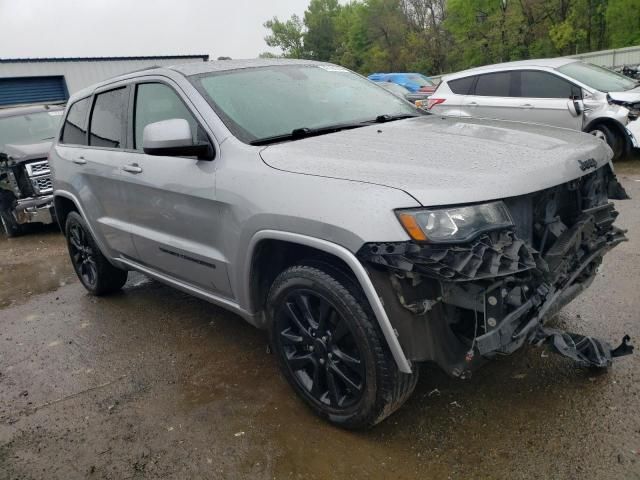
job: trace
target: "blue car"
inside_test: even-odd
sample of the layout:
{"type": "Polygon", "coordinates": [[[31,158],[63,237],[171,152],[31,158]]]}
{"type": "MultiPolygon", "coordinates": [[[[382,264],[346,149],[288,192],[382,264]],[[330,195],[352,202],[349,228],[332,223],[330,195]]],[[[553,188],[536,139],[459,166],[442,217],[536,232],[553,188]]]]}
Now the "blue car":
{"type": "Polygon", "coordinates": [[[391,82],[403,86],[411,92],[414,93],[418,92],[430,94],[434,92],[437,85],[430,79],[424,75],[419,73],[375,73],[368,76],[368,79],[377,82],[391,82]]]}

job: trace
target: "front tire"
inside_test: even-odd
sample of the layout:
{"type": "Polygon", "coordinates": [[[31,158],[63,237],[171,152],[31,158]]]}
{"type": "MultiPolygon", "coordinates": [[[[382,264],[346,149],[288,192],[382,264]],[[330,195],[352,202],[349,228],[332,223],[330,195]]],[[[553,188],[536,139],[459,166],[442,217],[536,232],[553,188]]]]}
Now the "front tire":
{"type": "Polygon", "coordinates": [[[613,156],[612,160],[619,160],[623,156],[625,149],[625,139],[606,125],[600,124],[592,128],[588,133],[606,142],[613,151],[613,156]]]}
{"type": "Polygon", "coordinates": [[[296,392],[318,415],[334,424],[345,428],[356,429],[370,427],[381,421],[400,407],[414,390],[418,377],[417,371],[409,375],[399,372],[368,303],[357,285],[341,271],[329,266],[296,265],[282,272],[273,283],[268,298],[271,343],[284,376],[296,392]]]}
{"type": "Polygon", "coordinates": [[[115,267],[106,259],[97,246],[83,218],[76,212],[70,212],[67,218],[65,226],[65,232],[69,254],[78,278],[90,294],[100,296],[116,292],[122,288],[127,280],[128,272],[115,267]]]}
{"type": "Polygon", "coordinates": [[[8,238],[12,238],[18,236],[22,233],[22,226],[18,224],[12,212],[4,209],[0,209],[0,224],[2,228],[4,235],[8,238]]]}

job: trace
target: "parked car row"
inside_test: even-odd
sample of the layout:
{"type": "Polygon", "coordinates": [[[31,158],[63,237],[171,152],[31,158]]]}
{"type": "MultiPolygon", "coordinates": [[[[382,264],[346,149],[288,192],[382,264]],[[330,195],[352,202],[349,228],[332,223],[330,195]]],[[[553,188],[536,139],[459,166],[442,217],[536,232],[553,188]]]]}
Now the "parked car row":
{"type": "Polygon", "coordinates": [[[604,255],[625,239],[625,232],[612,225],[618,214],[609,199],[627,198],[613,171],[610,150],[602,141],[576,131],[531,124],[431,115],[342,67],[313,61],[265,59],[200,63],[140,71],[106,81],[72,95],[50,153],[57,218],[65,234],[72,263],[83,286],[93,295],[107,295],[122,288],[131,269],[228,309],[268,332],[273,351],[289,385],[318,415],[343,428],[364,428],[378,423],[398,409],[415,389],[421,362],[434,362],[452,376],[464,378],[494,357],[511,353],[529,342],[544,343],[583,366],[607,367],[613,358],[632,352],[626,339],[614,350],[606,341],[543,327],[547,319],[591,284],[604,255]]]}
{"type": "Polygon", "coordinates": [[[640,116],[640,82],[603,68],[573,59],[560,58],[555,59],[527,60],[480,67],[445,76],[435,92],[429,99],[427,108],[434,113],[456,117],[468,117],[496,119],[543,124],[587,132],[607,142],[613,151],[615,160],[628,154],[631,148],[638,148],[637,140],[627,127],[640,116]]]}

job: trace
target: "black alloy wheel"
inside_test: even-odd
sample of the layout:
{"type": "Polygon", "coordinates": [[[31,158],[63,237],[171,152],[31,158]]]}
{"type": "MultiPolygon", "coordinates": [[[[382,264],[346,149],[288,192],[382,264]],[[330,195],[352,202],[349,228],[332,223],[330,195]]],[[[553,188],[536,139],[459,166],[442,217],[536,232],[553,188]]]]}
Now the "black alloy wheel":
{"type": "Polygon", "coordinates": [[[91,234],[84,220],[78,212],[70,212],[66,220],[65,233],[69,254],[76,273],[83,286],[92,294],[97,296],[112,293],[121,289],[126,282],[129,273],[112,265],[101,252],[91,234]]]}
{"type": "Polygon", "coordinates": [[[297,289],[289,292],[276,315],[275,327],[277,334],[277,338],[289,369],[300,386],[316,402],[338,409],[346,408],[358,403],[362,397],[365,386],[365,372],[362,357],[353,335],[345,321],[328,299],[316,292],[305,289],[297,289]]]}
{"type": "Polygon", "coordinates": [[[396,411],[413,392],[418,378],[417,365],[410,375],[399,371],[376,319],[356,279],[343,269],[317,260],[308,260],[282,271],[271,285],[266,304],[271,343],[284,377],[299,396],[319,416],[340,427],[354,429],[371,427],[396,411]]]}

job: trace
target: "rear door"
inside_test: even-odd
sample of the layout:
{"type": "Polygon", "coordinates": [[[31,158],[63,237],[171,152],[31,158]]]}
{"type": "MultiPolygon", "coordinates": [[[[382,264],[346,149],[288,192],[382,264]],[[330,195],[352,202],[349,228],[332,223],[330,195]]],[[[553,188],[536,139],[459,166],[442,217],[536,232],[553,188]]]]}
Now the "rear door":
{"type": "Polygon", "coordinates": [[[515,91],[512,71],[502,71],[490,73],[481,74],[476,77],[475,84],[470,93],[463,99],[463,115],[466,115],[479,118],[484,118],[521,121],[527,121],[522,119],[524,108],[521,108],[522,101],[515,96],[515,91]]]}
{"type": "Polygon", "coordinates": [[[62,129],[62,135],[56,148],[57,160],[56,170],[66,169],[56,174],[57,178],[69,179],[66,184],[56,187],[69,191],[79,198],[88,220],[102,243],[117,253],[134,256],[135,250],[127,226],[125,198],[121,183],[121,167],[124,162],[126,138],[126,110],[129,99],[129,87],[124,86],[99,91],[92,97],[80,100],[71,106],[62,129]]]}
{"type": "Polygon", "coordinates": [[[160,272],[205,290],[226,296],[232,296],[227,273],[227,260],[221,252],[217,240],[221,235],[220,215],[215,195],[215,174],[216,162],[187,157],[146,155],[142,146],[144,127],[151,123],[175,118],[186,119],[190,126],[195,141],[211,141],[212,137],[205,128],[202,119],[178,86],[168,79],[135,84],[130,110],[132,119],[130,133],[131,139],[129,160],[123,167],[125,179],[129,219],[135,244],[142,263],[160,272]]]}
{"type": "Polygon", "coordinates": [[[582,126],[582,114],[573,115],[568,104],[574,100],[580,100],[582,96],[581,88],[560,77],[549,72],[536,70],[523,70],[518,72],[515,79],[516,85],[516,90],[520,100],[524,121],[574,129],[581,130],[582,126]]]}

